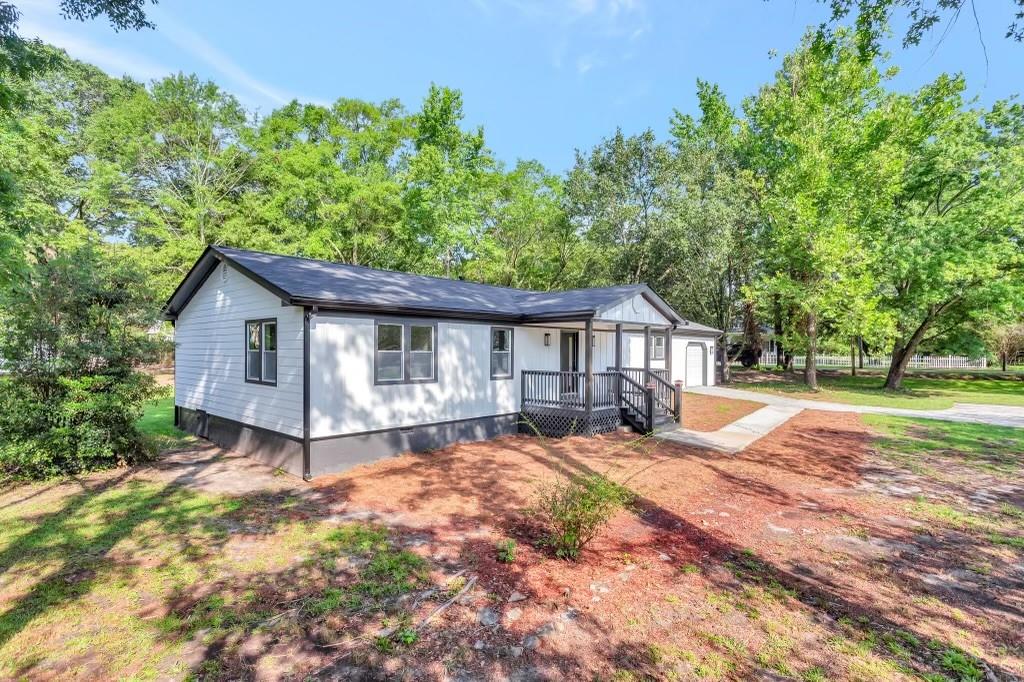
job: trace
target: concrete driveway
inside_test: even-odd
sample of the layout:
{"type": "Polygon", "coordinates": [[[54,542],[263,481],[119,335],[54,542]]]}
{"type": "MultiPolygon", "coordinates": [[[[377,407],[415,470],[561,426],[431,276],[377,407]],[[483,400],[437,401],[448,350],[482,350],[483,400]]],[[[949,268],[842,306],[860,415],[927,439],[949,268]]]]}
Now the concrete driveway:
{"type": "Polygon", "coordinates": [[[921,410],[873,406],[852,405],[825,401],[790,398],[765,392],[744,390],[719,386],[687,388],[690,392],[735,399],[751,400],[774,406],[828,411],[894,415],[899,416],[985,424],[1020,428],[1024,428],[1024,407],[962,403],[956,403],[953,407],[942,410],[921,410]]]}

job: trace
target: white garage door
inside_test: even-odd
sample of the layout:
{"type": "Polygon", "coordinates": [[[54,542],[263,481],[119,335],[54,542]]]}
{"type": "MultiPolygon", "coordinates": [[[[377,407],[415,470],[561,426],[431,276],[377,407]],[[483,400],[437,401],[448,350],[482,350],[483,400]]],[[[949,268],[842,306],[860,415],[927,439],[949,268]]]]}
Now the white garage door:
{"type": "Polygon", "coordinates": [[[686,377],[685,382],[686,386],[700,386],[705,385],[705,375],[704,366],[706,350],[704,344],[689,343],[686,349],[686,377]]]}

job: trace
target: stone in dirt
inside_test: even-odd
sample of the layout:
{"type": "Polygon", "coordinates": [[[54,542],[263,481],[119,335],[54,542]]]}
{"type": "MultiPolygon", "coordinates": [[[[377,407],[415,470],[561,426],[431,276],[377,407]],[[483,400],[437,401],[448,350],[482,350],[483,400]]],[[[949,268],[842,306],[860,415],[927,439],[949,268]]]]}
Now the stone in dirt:
{"type": "Polygon", "coordinates": [[[491,627],[497,625],[500,620],[500,616],[495,610],[485,607],[478,612],[478,620],[480,624],[486,627],[491,627]]]}
{"type": "Polygon", "coordinates": [[[536,636],[531,635],[525,639],[523,643],[523,647],[530,650],[535,649],[540,646],[540,638],[536,636]]]}
{"type": "Polygon", "coordinates": [[[791,534],[794,532],[792,529],[775,525],[769,522],[766,522],[766,527],[774,533],[783,534],[791,534]]]}
{"type": "Polygon", "coordinates": [[[513,591],[509,597],[508,602],[512,603],[525,600],[527,596],[517,591],[513,591]]]}
{"type": "Polygon", "coordinates": [[[521,617],[523,612],[521,608],[512,608],[505,613],[505,617],[506,621],[510,622],[515,622],[521,617]]]}

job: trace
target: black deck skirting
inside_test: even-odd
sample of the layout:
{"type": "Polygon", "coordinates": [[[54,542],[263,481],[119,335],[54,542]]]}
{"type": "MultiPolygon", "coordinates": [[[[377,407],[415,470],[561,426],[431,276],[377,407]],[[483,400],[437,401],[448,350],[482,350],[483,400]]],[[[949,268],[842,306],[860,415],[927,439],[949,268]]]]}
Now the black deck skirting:
{"type": "Polygon", "coordinates": [[[519,432],[525,434],[559,438],[574,435],[590,436],[613,431],[621,425],[622,421],[619,407],[610,407],[595,409],[588,416],[586,411],[555,407],[535,406],[524,406],[521,413],[519,432]]]}

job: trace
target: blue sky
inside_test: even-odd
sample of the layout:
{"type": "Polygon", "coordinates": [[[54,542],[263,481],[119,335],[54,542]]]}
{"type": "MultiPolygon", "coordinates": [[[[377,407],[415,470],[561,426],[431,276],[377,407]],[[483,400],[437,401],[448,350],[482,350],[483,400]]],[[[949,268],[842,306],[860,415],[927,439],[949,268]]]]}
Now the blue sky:
{"type": "MultiPolygon", "coordinates": [[[[60,19],[56,0],[14,0],[23,13],[21,33],[49,41],[117,76],[125,72],[144,81],[181,70],[216,81],[249,107],[265,113],[293,98],[325,103],[342,96],[376,101],[396,97],[415,111],[431,82],[463,90],[468,125],[484,125],[487,141],[498,157],[511,164],[518,158],[536,158],[558,173],[572,165],[575,148],[588,149],[619,126],[631,134],[650,127],[663,136],[673,108],[692,113],[695,107],[695,82],[698,77],[720,83],[735,106],[771,77],[779,62],[768,57],[772,49],[781,56],[795,46],[806,27],[826,18],[826,7],[812,0],[655,1],[651,0],[438,0],[431,2],[340,2],[325,0],[222,2],[195,0],[165,0],[149,9],[157,30],[116,34],[101,21],[81,24],[60,19]]],[[[945,71],[966,73],[970,92],[986,104],[1020,90],[1024,46],[1001,38],[1009,18],[1008,1],[978,2],[989,61],[988,67],[971,17],[962,17],[936,49],[937,36],[929,36],[921,47],[904,50],[893,40],[893,61],[902,69],[893,87],[909,90],[945,71]]]]}

